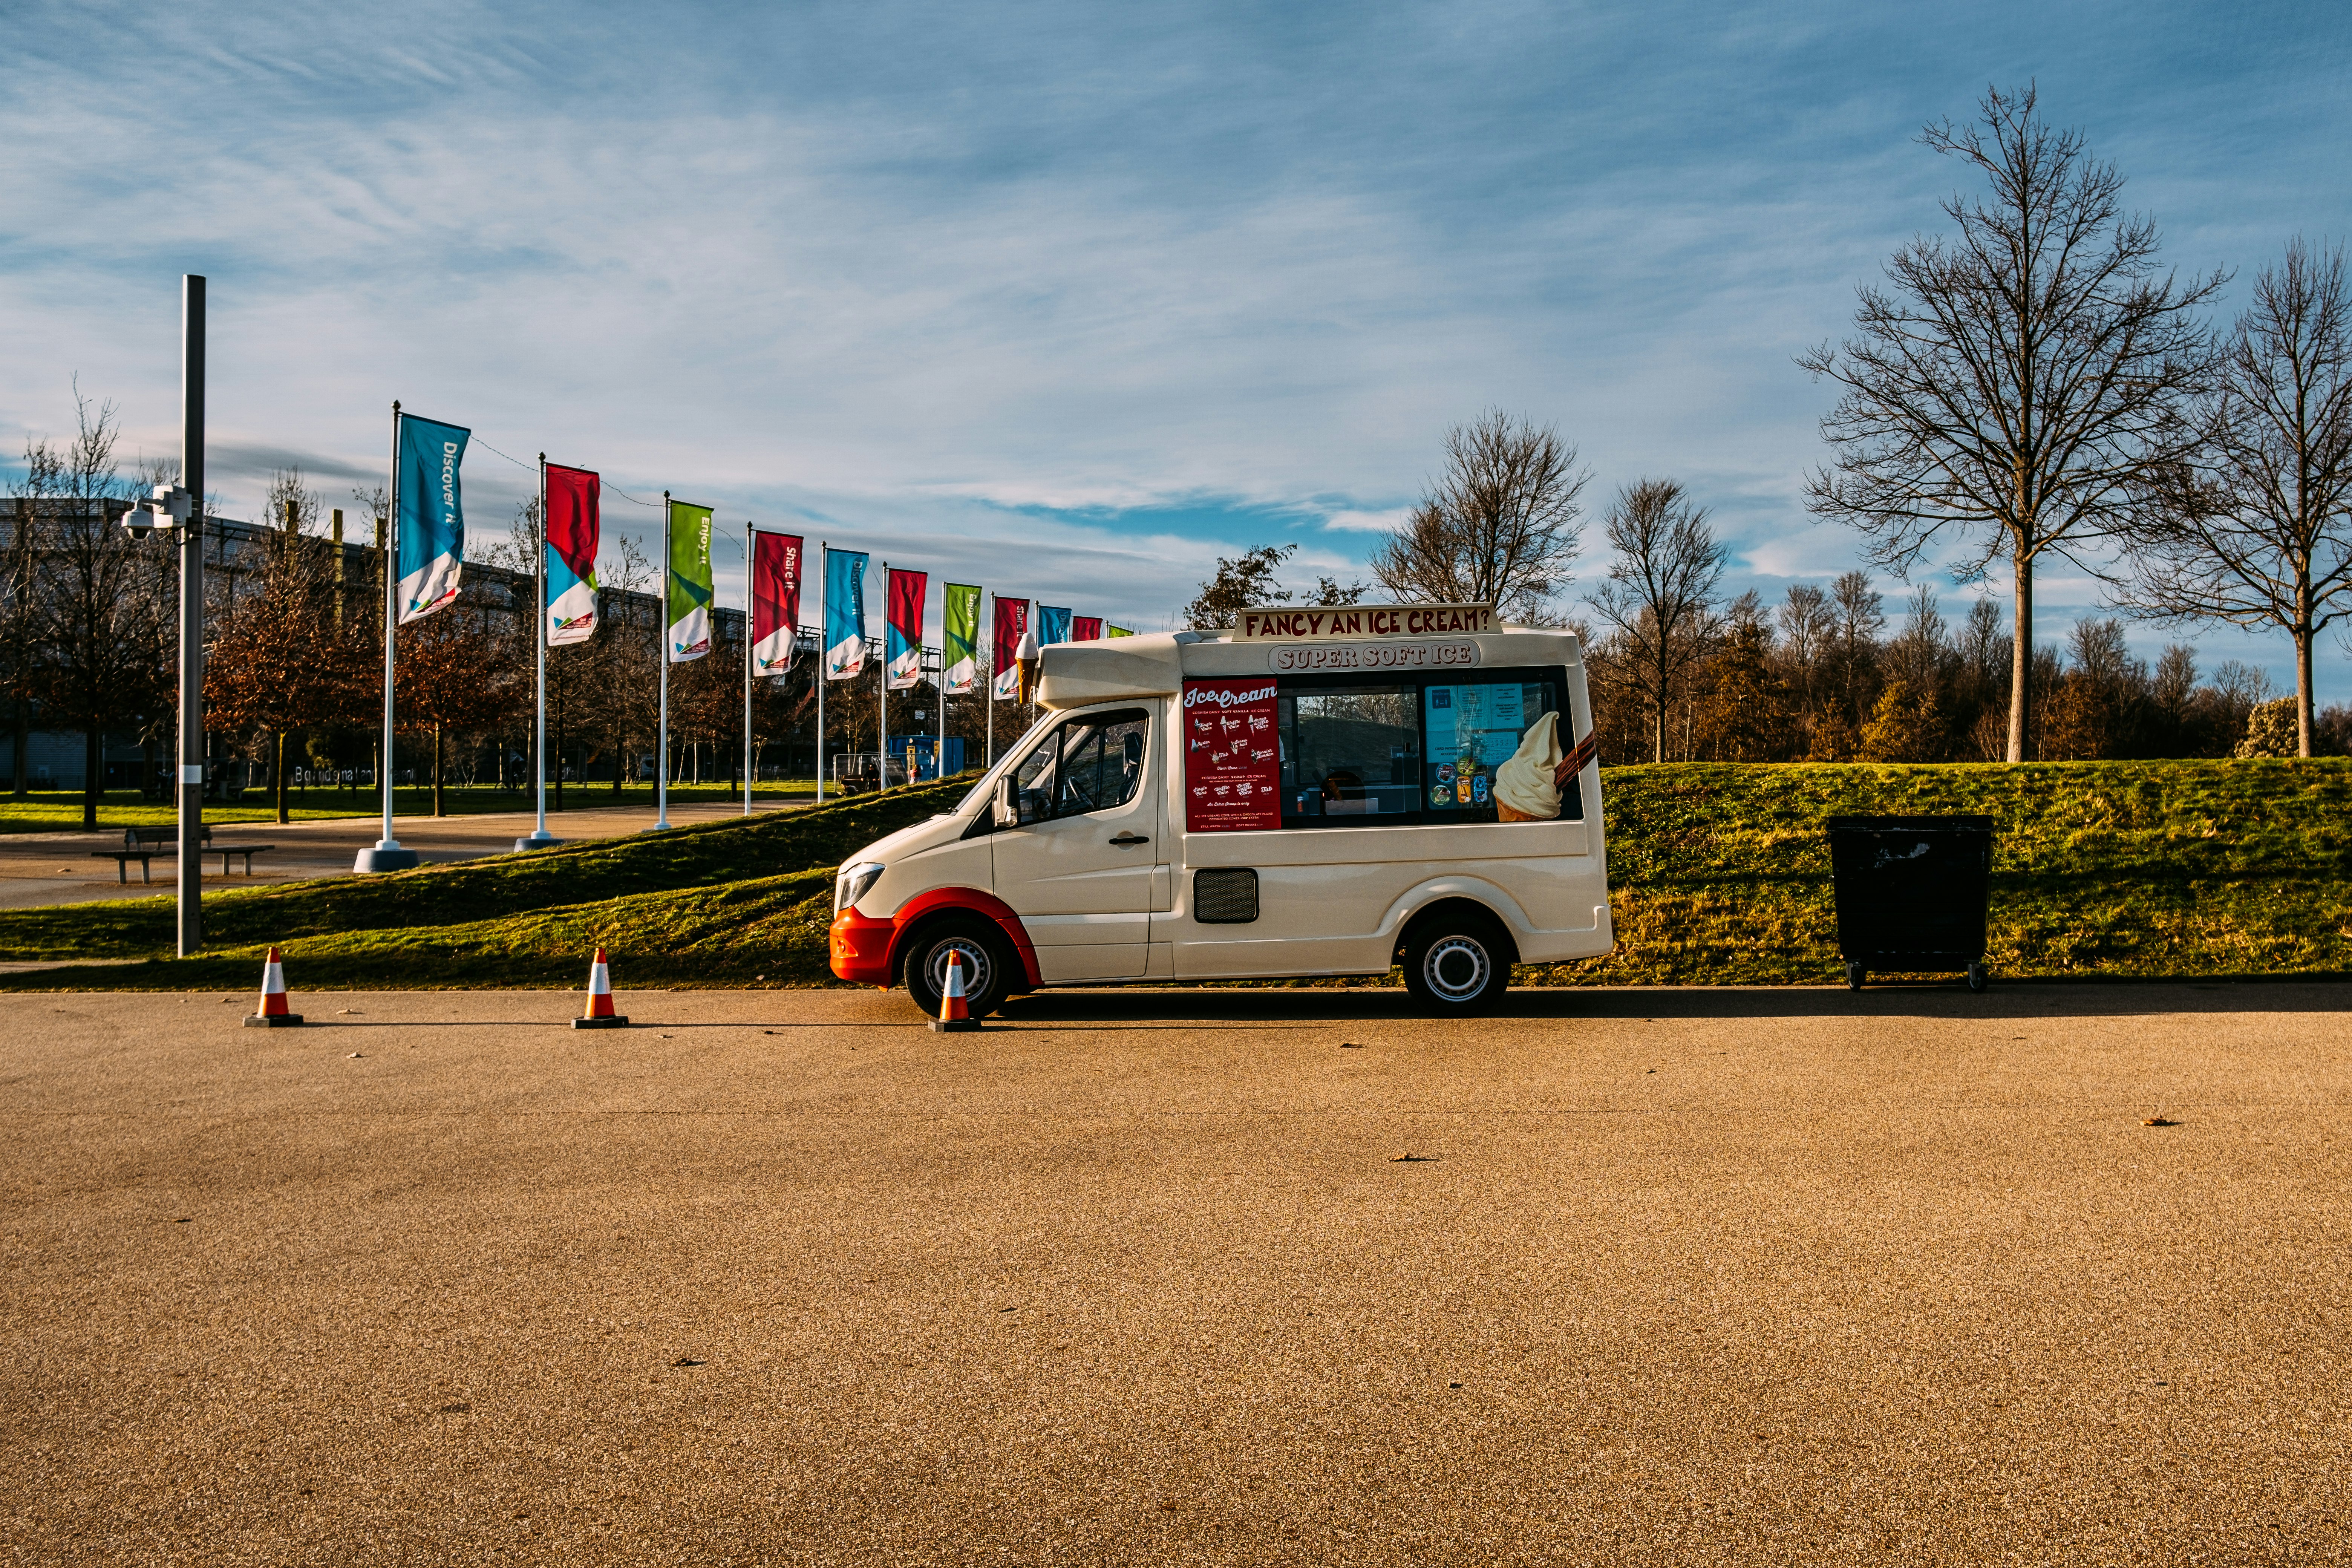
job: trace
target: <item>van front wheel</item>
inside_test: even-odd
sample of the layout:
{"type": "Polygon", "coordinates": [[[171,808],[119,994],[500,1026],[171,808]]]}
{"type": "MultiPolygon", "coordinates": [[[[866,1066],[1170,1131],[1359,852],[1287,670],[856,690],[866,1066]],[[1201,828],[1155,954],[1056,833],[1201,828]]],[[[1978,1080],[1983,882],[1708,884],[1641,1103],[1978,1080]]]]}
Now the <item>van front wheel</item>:
{"type": "Polygon", "coordinates": [[[1443,1015],[1468,1015],[1491,1011],[1503,1002],[1513,958],[1502,933],[1491,925],[1478,921],[1433,921],[1414,933],[1406,946],[1404,973],[1408,990],[1425,1009],[1443,1015]]]}
{"type": "Polygon", "coordinates": [[[967,1009],[972,1018],[983,1017],[997,1010],[1009,993],[1017,959],[994,924],[973,917],[942,921],[921,930],[907,948],[901,977],[910,997],[928,1017],[939,1017],[950,952],[962,963],[967,1009]]]}

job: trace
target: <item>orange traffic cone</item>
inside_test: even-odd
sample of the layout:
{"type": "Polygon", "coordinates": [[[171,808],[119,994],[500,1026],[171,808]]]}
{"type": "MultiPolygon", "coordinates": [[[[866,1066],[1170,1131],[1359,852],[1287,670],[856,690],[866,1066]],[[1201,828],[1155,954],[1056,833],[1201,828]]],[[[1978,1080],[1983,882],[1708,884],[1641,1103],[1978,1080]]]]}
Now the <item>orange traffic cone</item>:
{"type": "Polygon", "coordinates": [[[274,946],[268,950],[262,984],[258,1012],[244,1019],[247,1027],[271,1027],[300,1026],[304,1021],[301,1016],[289,1011],[279,951],[274,946]]]}
{"type": "Polygon", "coordinates": [[[601,1028],[627,1026],[629,1019],[614,1013],[606,953],[601,946],[595,952],[589,982],[587,1009],[585,1015],[571,1021],[573,1028],[601,1028]]]}
{"type": "Polygon", "coordinates": [[[977,1032],[981,1027],[979,1021],[971,1017],[968,1009],[961,953],[951,949],[949,953],[942,992],[940,1016],[929,1025],[932,1032],[977,1032]]]}

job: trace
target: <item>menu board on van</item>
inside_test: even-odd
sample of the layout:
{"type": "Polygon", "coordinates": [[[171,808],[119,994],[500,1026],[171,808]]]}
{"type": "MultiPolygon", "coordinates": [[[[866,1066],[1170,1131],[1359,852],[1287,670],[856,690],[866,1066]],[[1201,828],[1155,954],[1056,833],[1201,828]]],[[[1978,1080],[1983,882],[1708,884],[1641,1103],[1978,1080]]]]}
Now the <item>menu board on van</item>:
{"type": "Polygon", "coordinates": [[[1182,701],[1185,820],[1187,832],[1275,829],[1281,826],[1279,751],[1276,729],[1276,686],[1270,678],[1253,679],[1189,679],[1184,682],[1182,701]]]}

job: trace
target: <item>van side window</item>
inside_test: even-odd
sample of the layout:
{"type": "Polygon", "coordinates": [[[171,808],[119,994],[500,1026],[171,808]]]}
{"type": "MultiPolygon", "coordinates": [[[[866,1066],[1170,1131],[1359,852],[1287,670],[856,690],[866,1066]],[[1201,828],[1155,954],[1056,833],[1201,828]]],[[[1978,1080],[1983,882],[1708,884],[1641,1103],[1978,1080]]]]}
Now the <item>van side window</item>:
{"type": "Polygon", "coordinates": [[[1014,771],[1015,795],[1022,824],[1090,814],[1125,805],[1134,798],[1148,763],[1149,719],[1143,711],[1131,710],[1086,715],[1064,723],[1049,732],[1014,771]]]}
{"type": "Polygon", "coordinates": [[[1391,687],[1299,688],[1283,690],[1277,700],[1277,725],[1281,744],[1285,816],[1395,816],[1415,811],[1422,769],[1421,732],[1416,689],[1399,684],[1391,687]]]}
{"type": "Polygon", "coordinates": [[[1281,820],[1286,828],[1580,819],[1583,814],[1580,783],[1556,774],[1573,742],[1562,670],[1538,667],[1403,674],[1332,673],[1278,679],[1276,704],[1280,751],[1281,820]]]}

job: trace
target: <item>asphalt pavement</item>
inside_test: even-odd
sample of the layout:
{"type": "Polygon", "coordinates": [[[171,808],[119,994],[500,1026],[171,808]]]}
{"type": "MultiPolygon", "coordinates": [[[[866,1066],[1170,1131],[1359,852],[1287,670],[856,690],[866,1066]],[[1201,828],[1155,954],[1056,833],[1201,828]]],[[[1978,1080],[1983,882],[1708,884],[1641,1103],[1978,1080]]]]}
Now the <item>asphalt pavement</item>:
{"type": "Polygon", "coordinates": [[[897,993],[623,993],[629,1030],[573,1032],[565,994],[302,994],[303,1029],[242,1029],[250,995],[18,995],[0,1039],[0,1556],[37,1563],[1986,1563],[2329,1562],[2352,1556],[2352,990],[2286,984],[1515,994],[1513,1016],[1433,1026],[1394,993],[1244,990],[1061,994],[1025,1000],[979,1036],[932,1035],[897,993]]]}

